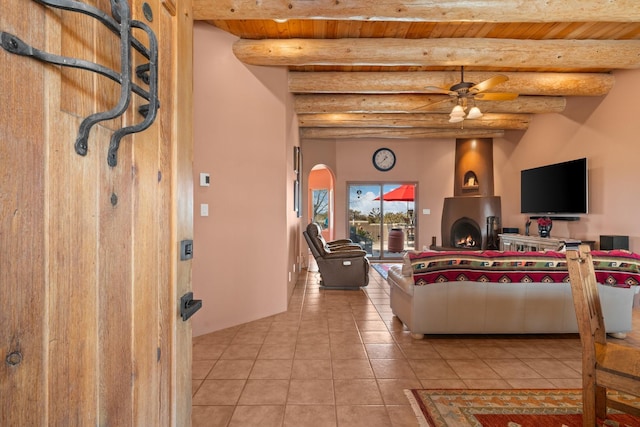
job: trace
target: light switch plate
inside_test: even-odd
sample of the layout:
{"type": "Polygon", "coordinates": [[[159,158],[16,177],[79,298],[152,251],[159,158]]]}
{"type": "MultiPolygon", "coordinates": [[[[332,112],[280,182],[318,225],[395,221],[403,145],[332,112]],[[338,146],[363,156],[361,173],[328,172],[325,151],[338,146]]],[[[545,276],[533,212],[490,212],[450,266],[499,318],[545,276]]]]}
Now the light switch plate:
{"type": "Polygon", "coordinates": [[[203,217],[205,217],[209,215],[208,204],[201,204],[200,207],[200,215],[203,217]]]}
{"type": "Polygon", "coordinates": [[[210,175],[207,173],[200,173],[200,186],[205,187],[211,186],[210,185],[210,175]]]}

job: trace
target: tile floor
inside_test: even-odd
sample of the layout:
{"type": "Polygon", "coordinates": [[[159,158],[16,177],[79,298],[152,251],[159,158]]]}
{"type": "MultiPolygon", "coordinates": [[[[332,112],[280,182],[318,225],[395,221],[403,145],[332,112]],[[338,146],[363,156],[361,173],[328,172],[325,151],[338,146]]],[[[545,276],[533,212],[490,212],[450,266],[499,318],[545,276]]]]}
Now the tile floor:
{"type": "MultiPolygon", "coordinates": [[[[423,340],[413,340],[400,322],[393,317],[389,305],[389,289],[382,277],[371,268],[370,285],[362,290],[320,290],[318,272],[302,274],[293,294],[288,311],[278,315],[193,338],[193,427],[242,426],[278,427],[341,426],[358,427],[395,426],[417,426],[417,421],[402,390],[412,388],[580,388],[580,339],[575,335],[525,336],[429,336],[423,340]]],[[[640,309],[634,309],[634,332],[621,342],[640,347],[640,309]]]]}

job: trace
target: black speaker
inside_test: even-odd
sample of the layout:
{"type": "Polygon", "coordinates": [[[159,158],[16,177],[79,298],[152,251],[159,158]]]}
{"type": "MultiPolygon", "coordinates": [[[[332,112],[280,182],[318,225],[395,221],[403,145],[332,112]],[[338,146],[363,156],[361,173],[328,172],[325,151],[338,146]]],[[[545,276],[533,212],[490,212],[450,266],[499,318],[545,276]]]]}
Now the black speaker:
{"type": "Polygon", "coordinates": [[[620,249],[629,250],[629,236],[613,235],[600,235],[600,250],[607,250],[620,249]]]}
{"type": "Polygon", "coordinates": [[[508,227],[504,227],[502,230],[503,233],[516,234],[520,233],[519,232],[519,228],[508,227]]]}

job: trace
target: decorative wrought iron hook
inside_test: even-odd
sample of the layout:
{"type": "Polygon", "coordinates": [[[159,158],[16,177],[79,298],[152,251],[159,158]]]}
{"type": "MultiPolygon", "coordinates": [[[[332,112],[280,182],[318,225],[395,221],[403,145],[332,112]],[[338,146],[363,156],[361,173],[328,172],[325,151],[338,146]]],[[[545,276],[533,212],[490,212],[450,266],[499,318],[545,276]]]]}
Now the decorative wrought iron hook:
{"type": "Polygon", "coordinates": [[[158,95],[158,45],[156,36],[149,26],[137,20],[132,20],[129,6],[126,0],[110,0],[112,17],[94,7],[75,0],[33,0],[38,3],[46,6],[85,14],[96,19],[120,38],[121,62],[119,72],[92,62],[44,52],[30,46],[14,35],[4,32],[0,33],[0,44],[7,51],[14,54],[31,57],[43,62],[91,71],[106,77],[120,84],[121,89],[119,99],[116,105],[108,111],[95,113],[85,118],[81,123],[75,145],[76,153],[83,156],[87,155],[89,134],[92,127],[99,122],[120,117],[129,107],[132,92],[146,100],[148,104],[140,106],[139,111],[144,118],[140,123],[117,130],[112,136],[107,157],[108,166],[114,167],[117,163],[117,151],[121,140],[124,136],[146,130],[155,120],[159,106],[158,95]],[[133,82],[132,63],[132,47],[150,62],[136,67],[136,76],[148,90],[133,82]],[[149,48],[131,35],[131,28],[142,29],[148,36],[149,48]]]}

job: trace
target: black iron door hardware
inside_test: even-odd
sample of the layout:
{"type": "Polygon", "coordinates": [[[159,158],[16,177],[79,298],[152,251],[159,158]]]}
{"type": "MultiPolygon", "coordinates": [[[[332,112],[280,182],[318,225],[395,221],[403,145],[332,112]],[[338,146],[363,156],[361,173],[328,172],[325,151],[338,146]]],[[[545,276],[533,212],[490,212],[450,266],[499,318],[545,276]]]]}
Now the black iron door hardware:
{"type": "Polygon", "coordinates": [[[180,313],[183,321],[186,321],[202,307],[202,300],[193,300],[193,292],[188,292],[181,297],[180,304],[180,313]]]}
{"type": "MultiPolygon", "coordinates": [[[[119,129],[112,134],[107,156],[107,163],[112,167],[117,165],[117,153],[121,139],[127,135],[143,131],[149,127],[155,120],[159,106],[158,95],[158,45],[156,36],[150,27],[143,22],[131,19],[130,9],[126,0],[110,0],[112,18],[99,9],[75,0],[33,0],[42,5],[74,12],[82,13],[96,19],[120,38],[121,63],[119,73],[107,67],[89,61],[47,53],[32,47],[15,36],[5,32],[0,33],[0,45],[10,53],[31,57],[43,62],[86,70],[97,73],[119,83],[121,88],[119,100],[113,108],[107,111],[95,113],[85,118],[81,123],[75,145],[75,152],[83,157],[87,154],[89,133],[92,127],[99,122],[116,118],[122,115],[128,108],[132,92],[149,102],[139,107],[138,112],[143,116],[143,120],[136,124],[119,129]],[[137,66],[134,74],[148,90],[133,82],[132,63],[132,47],[150,62],[137,66]],[[132,35],[131,28],[137,28],[147,33],[149,48],[132,35]]],[[[145,15],[148,20],[152,19],[151,8],[145,3],[145,15]]]]}

